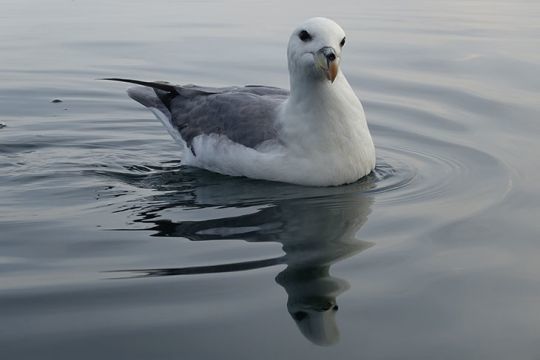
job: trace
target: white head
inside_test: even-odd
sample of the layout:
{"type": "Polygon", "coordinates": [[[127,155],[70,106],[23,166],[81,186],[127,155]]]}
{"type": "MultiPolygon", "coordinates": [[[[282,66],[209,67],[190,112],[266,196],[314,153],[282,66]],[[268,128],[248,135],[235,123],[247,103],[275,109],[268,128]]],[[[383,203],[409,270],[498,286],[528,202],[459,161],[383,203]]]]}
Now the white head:
{"type": "Polygon", "coordinates": [[[332,20],[320,17],[316,17],[307,20],[294,30],[289,40],[288,49],[288,65],[291,78],[299,76],[305,79],[310,79],[316,81],[320,81],[333,82],[338,75],[342,49],[345,44],[345,34],[342,28],[332,20]]]}

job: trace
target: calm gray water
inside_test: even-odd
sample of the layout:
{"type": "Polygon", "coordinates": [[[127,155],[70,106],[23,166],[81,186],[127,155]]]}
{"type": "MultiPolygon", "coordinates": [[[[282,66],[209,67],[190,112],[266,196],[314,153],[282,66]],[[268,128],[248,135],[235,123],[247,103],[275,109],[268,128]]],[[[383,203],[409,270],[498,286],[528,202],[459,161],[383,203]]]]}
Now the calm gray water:
{"type": "Polygon", "coordinates": [[[0,359],[540,359],[540,170],[538,161],[540,125],[540,3],[536,1],[423,0],[258,2],[254,1],[1,0],[0,21],[0,124],[0,193],[0,359]],[[342,69],[363,102],[379,156],[375,173],[354,185],[331,188],[311,188],[222,176],[180,166],[177,147],[153,115],[126,97],[124,85],[94,80],[110,76],[214,85],[261,83],[288,88],[285,51],[289,33],[301,21],[316,14],[333,18],[347,31],[347,40],[342,69]]]}

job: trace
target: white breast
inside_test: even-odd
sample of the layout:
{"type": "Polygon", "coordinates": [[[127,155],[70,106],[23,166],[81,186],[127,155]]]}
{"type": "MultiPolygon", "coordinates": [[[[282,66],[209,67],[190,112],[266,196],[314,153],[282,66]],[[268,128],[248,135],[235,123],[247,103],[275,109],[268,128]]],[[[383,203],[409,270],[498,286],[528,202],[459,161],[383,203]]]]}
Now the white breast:
{"type": "Polygon", "coordinates": [[[362,105],[343,76],[341,74],[332,86],[317,92],[313,92],[311,97],[303,96],[299,102],[293,96],[282,105],[276,123],[278,130],[278,139],[274,142],[268,142],[254,149],[232,142],[228,138],[214,134],[198,136],[193,140],[196,156],[186,151],[183,160],[185,165],[191,165],[229,175],[315,186],[326,186],[339,185],[353,182],[370,173],[375,165],[375,150],[367,125],[362,105]]]}

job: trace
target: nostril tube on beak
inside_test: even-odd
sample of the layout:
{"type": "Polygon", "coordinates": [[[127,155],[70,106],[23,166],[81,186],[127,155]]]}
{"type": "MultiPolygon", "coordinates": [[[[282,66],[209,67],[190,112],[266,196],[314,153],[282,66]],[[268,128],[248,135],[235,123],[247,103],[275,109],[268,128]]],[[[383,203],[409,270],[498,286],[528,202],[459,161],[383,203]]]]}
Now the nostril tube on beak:
{"type": "Polygon", "coordinates": [[[332,47],[327,46],[320,49],[315,56],[317,63],[318,67],[323,71],[327,79],[333,82],[337,76],[339,71],[339,67],[338,58],[335,51],[332,47]]]}

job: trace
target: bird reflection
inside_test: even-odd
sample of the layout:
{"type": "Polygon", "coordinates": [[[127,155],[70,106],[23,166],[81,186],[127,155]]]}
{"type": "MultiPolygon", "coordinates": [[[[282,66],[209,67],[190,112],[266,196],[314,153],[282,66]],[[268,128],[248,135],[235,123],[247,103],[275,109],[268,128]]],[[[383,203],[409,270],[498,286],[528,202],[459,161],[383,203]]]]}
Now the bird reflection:
{"type": "Polygon", "coordinates": [[[284,256],[267,259],[208,266],[127,270],[137,277],[165,276],[230,272],[261,268],[282,264],[287,267],[276,276],[276,282],[285,289],[288,296],[287,309],[304,336],[317,345],[332,345],[340,339],[335,317],[338,307],[336,298],[350,287],[347,281],[330,275],[330,268],[334,263],[354,255],[371,246],[368,242],[358,240],[355,235],[367,220],[372,200],[366,191],[374,186],[374,179],[370,178],[352,185],[330,188],[308,188],[291,185],[221,177],[209,176],[193,180],[192,186],[186,186],[185,180],[181,191],[167,193],[153,198],[151,202],[156,205],[146,208],[139,213],[137,222],[149,224],[154,236],[181,237],[194,241],[240,239],[250,242],[277,242],[282,245],[284,256]],[[260,210],[254,213],[232,217],[197,221],[174,221],[161,218],[159,213],[177,206],[202,208],[219,206],[234,207],[257,206],[260,210]]]}

